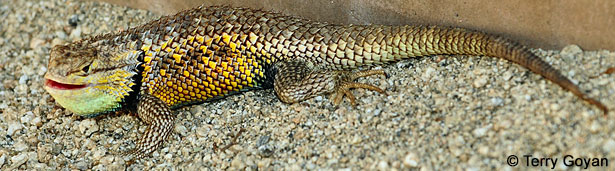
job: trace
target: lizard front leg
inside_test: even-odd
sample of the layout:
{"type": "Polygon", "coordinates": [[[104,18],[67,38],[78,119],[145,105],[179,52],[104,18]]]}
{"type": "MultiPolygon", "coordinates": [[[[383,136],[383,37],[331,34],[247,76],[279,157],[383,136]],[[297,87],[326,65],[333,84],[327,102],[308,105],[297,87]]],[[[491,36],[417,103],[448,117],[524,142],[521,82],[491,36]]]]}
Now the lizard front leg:
{"type": "Polygon", "coordinates": [[[276,63],[276,72],[274,82],[274,90],[280,100],[286,103],[294,103],[302,101],[321,94],[330,93],[334,93],[333,98],[333,102],[336,106],[340,104],[344,95],[348,97],[352,105],[355,105],[355,97],[349,90],[353,88],[363,88],[385,94],[384,90],[369,84],[355,82],[356,79],[372,75],[385,75],[384,71],[380,70],[371,70],[355,72],[345,71],[320,70],[315,68],[311,63],[300,60],[287,60],[276,63]]]}
{"type": "Polygon", "coordinates": [[[130,153],[133,159],[137,159],[142,158],[148,155],[155,150],[166,140],[172,129],[174,124],[174,120],[176,117],[176,115],[172,113],[168,105],[158,98],[148,94],[144,93],[139,98],[139,102],[137,108],[137,115],[144,123],[148,125],[147,129],[142,137],[138,138],[136,146],[130,153]]]}

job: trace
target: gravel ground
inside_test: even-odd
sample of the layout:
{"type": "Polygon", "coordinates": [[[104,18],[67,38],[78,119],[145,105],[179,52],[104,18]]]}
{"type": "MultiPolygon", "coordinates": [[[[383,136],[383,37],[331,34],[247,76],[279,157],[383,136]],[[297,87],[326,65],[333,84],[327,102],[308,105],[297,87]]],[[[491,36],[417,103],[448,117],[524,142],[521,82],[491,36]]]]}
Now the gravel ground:
{"type": "MultiPolygon", "coordinates": [[[[80,119],[57,105],[42,87],[50,48],[55,45],[80,39],[88,35],[121,30],[157,18],[154,14],[145,11],[98,3],[56,0],[44,1],[2,0],[0,4],[0,16],[3,20],[0,26],[0,129],[0,170],[26,169],[49,170],[90,169],[97,170],[142,169],[195,169],[199,168],[284,170],[333,168],[403,170],[410,168],[427,170],[451,168],[460,169],[527,169],[525,156],[558,158],[555,169],[571,169],[563,163],[565,154],[578,158],[608,158],[610,170],[615,168],[615,133],[614,112],[604,118],[601,111],[528,70],[502,60],[484,57],[440,56],[412,59],[383,67],[392,78],[372,77],[359,80],[386,88],[389,97],[365,90],[353,90],[358,99],[358,106],[352,107],[347,100],[339,107],[332,106],[329,96],[318,97],[296,104],[284,104],[277,99],[272,90],[253,91],[229,97],[222,100],[179,110],[174,133],[164,145],[149,158],[129,166],[116,154],[134,147],[134,141],[146,127],[135,117],[126,115],[103,117],[96,119],[80,119]],[[520,163],[517,167],[507,166],[508,155],[518,155],[520,163]],[[236,137],[236,144],[225,150],[216,150],[230,143],[236,137]]],[[[615,52],[603,51],[582,51],[577,45],[570,45],[559,51],[538,50],[534,51],[576,82],[593,97],[597,97],[611,109],[615,111],[615,76],[606,74],[598,74],[615,65],[615,52]]]]}

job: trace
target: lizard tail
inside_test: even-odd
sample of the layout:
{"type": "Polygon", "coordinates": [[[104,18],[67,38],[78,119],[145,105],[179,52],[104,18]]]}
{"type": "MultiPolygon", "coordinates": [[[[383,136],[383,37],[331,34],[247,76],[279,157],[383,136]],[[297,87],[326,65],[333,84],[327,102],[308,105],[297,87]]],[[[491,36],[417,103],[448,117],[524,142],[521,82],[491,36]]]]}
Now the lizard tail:
{"type": "Polygon", "coordinates": [[[504,38],[476,31],[459,28],[447,28],[432,26],[429,27],[413,26],[389,27],[385,26],[367,26],[358,31],[355,38],[354,48],[355,54],[362,56],[354,56],[354,61],[356,61],[358,66],[363,65],[368,65],[379,64],[396,61],[406,58],[430,55],[482,55],[501,58],[511,61],[527,68],[532,71],[557,84],[580,98],[597,107],[606,115],[608,111],[607,107],[599,101],[589,97],[577,86],[564,76],[557,70],[531,52],[524,46],[504,38]],[[362,32],[368,32],[369,34],[360,35],[362,32]],[[357,50],[363,51],[361,54],[357,54],[357,50]]]}

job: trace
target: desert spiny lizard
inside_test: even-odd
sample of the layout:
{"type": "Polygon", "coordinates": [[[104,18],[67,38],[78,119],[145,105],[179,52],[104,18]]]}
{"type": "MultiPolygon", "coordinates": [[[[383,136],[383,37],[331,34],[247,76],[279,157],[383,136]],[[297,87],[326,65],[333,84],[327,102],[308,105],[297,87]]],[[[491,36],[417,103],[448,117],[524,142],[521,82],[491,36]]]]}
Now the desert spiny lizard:
{"type": "Polygon", "coordinates": [[[137,140],[137,145],[132,154],[142,158],[156,150],[172,131],[175,116],[173,110],[183,106],[201,103],[244,91],[256,89],[273,88],[280,100],[287,103],[295,103],[324,93],[334,93],[333,103],[339,104],[346,95],[354,105],[354,97],[349,90],[355,88],[364,88],[384,93],[380,88],[367,84],[354,82],[356,78],[385,73],[381,70],[354,71],[359,67],[375,66],[413,57],[436,55],[480,55],[502,58],[525,67],[558,85],[601,110],[606,114],[608,110],[601,102],[589,97],[558,71],[531,52],[526,47],[501,37],[467,29],[432,26],[337,25],[317,22],[267,11],[219,6],[206,7],[202,6],[152,21],[146,24],[119,32],[94,36],[63,45],[56,46],[50,51],[49,68],[45,76],[45,88],[61,106],[80,116],[92,117],[120,110],[133,111],[148,127],[144,135],[137,140]]]}

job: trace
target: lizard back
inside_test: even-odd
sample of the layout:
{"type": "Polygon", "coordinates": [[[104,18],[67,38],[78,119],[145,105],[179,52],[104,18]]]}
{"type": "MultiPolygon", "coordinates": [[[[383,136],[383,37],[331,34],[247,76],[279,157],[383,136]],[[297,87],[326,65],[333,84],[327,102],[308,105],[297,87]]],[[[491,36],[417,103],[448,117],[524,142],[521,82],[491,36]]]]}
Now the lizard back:
{"type": "Polygon", "coordinates": [[[223,97],[234,93],[259,88],[271,88],[276,71],[273,66],[277,61],[289,59],[300,59],[308,62],[316,68],[327,70],[349,70],[364,66],[378,65],[411,57],[442,54],[483,55],[503,58],[521,65],[543,76],[606,112],[606,107],[598,101],[588,97],[573,83],[548,64],[533,54],[526,48],[503,38],[479,32],[457,28],[410,26],[387,26],[373,25],[363,26],[326,24],[260,10],[225,7],[202,7],[180,12],[172,16],[166,16],[141,26],[129,29],[121,33],[95,37],[93,39],[107,40],[107,44],[111,43],[115,48],[128,49],[137,55],[141,63],[141,92],[154,95],[173,107],[177,107],[223,97]]]}

